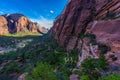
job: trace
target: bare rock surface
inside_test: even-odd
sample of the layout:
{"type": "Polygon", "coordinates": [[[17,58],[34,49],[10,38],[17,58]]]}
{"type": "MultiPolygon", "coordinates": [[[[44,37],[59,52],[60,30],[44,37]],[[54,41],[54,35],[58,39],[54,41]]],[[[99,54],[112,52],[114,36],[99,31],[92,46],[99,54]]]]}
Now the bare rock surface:
{"type": "Polygon", "coordinates": [[[5,17],[1,16],[0,17],[0,35],[3,34],[7,33],[8,32],[7,21],[5,17]]]}
{"type": "MultiPolygon", "coordinates": [[[[86,43],[85,44],[89,49],[90,47],[83,39],[82,41],[81,35],[88,34],[86,33],[92,34],[96,36],[96,42],[98,42],[106,44],[110,46],[111,50],[110,52],[114,52],[115,56],[116,54],[119,59],[116,62],[120,64],[119,62],[120,56],[118,55],[120,51],[120,0],[69,0],[65,7],[59,16],[57,16],[54,22],[54,24],[51,31],[55,32],[55,38],[59,44],[66,48],[67,51],[69,51],[75,48],[78,48],[80,55],[80,51],[87,51],[83,49],[86,47],[82,44],[86,43]],[[82,45],[83,48],[81,48],[82,45]]],[[[95,51],[98,56],[98,52],[100,51],[95,50],[95,51]]],[[[85,52],[85,54],[87,53],[89,52],[85,52]]]]}

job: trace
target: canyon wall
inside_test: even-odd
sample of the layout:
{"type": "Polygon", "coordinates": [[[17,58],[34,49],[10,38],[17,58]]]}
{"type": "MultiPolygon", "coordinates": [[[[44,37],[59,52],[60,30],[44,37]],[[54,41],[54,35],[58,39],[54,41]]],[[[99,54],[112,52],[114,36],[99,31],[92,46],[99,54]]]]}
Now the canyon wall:
{"type": "MultiPolygon", "coordinates": [[[[55,32],[55,38],[59,44],[65,47],[67,51],[69,51],[76,48],[78,49],[78,54],[80,54],[82,49],[83,53],[89,54],[89,50],[87,50],[87,48],[90,49],[90,45],[86,45],[89,43],[90,43],[90,39],[84,36],[90,34],[97,36],[96,37],[96,42],[99,43],[103,43],[110,46],[111,47],[111,51],[109,52],[120,53],[120,45],[119,47],[120,39],[120,35],[119,37],[120,31],[120,0],[69,0],[64,9],[59,16],[57,16],[54,22],[54,24],[52,28],[52,31],[55,32]],[[114,49],[115,47],[115,51],[114,49]]],[[[100,52],[96,52],[95,54],[97,55],[100,52]]],[[[120,56],[118,56],[119,58],[120,60],[120,56]]],[[[98,46],[97,43],[96,45],[98,46]]],[[[94,44],[93,47],[95,46],[94,44]]],[[[93,51],[95,52],[95,50],[93,51]]]]}

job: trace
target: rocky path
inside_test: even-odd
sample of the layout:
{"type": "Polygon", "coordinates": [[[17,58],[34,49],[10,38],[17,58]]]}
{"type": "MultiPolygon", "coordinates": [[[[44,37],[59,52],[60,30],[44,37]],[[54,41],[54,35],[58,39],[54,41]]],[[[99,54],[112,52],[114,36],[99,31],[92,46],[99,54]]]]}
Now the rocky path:
{"type": "Polygon", "coordinates": [[[70,75],[70,80],[78,80],[78,76],[79,75],[74,74],[70,75]]]}
{"type": "Polygon", "coordinates": [[[94,58],[96,59],[99,58],[94,51],[94,49],[91,43],[90,45],[90,49],[94,58]]]}
{"type": "Polygon", "coordinates": [[[84,56],[85,56],[84,50],[82,50],[82,56],[81,57],[79,56],[78,55],[79,59],[77,65],[78,66],[80,66],[82,61],[84,60],[84,56]]]}
{"type": "Polygon", "coordinates": [[[26,77],[27,73],[25,73],[21,74],[18,78],[18,80],[25,80],[25,75],[26,77]]]}

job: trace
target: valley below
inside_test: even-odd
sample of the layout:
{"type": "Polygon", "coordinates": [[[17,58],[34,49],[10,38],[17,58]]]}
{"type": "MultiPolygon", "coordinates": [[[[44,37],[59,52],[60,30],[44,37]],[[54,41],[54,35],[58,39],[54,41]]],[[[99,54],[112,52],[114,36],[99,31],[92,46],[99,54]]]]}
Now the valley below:
{"type": "MultiPolygon", "coordinates": [[[[24,15],[18,13],[1,15],[0,18],[0,80],[120,80],[120,24],[120,0],[68,0],[67,4],[61,13],[56,17],[52,26],[50,30],[47,29],[36,22],[33,22],[24,15]]],[[[55,12],[51,10],[50,13],[52,14],[55,12]]],[[[44,22],[47,20],[42,17],[44,22]]]]}
{"type": "MultiPolygon", "coordinates": [[[[7,53],[11,51],[17,51],[17,49],[21,49],[27,46],[27,44],[31,43],[33,41],[34,37],[35,36],[30,35],[32,36],[27,35],[29,36],[25,37],[27,36],[22,37],[18,37],[17,35],[17,37],[10,35],[12,36],[0,36],[1,40],[0,38],[0,54],[7,53]]],[[[40,35],[36,35],[35,37],[40,37],[42,36],[40,35]]]]}

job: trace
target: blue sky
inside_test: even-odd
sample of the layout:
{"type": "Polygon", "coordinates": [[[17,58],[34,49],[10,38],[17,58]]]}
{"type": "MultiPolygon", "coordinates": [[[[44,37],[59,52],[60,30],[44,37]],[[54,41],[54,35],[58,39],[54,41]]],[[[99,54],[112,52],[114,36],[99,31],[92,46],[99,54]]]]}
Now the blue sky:
{"type": "Polygon", "coordinates": [[[29,18],[33,21],[38,21],[36,22],[40,23],[40,25],[48,28],[53,25],[52,24],[52,23],[56,16],[60,14],[60,13],[63,9],[66,4],[67,0],[0,0],[0,14],[13,13],[21,13],[28,17],[29,18]]]}

